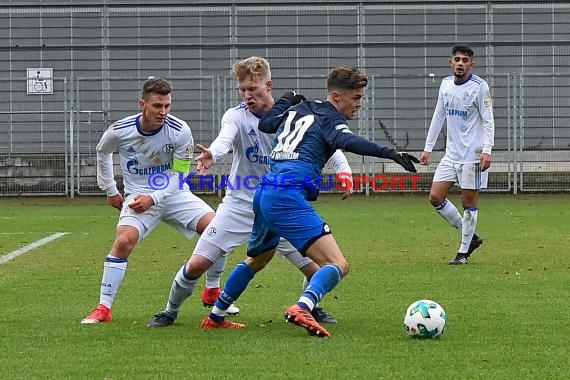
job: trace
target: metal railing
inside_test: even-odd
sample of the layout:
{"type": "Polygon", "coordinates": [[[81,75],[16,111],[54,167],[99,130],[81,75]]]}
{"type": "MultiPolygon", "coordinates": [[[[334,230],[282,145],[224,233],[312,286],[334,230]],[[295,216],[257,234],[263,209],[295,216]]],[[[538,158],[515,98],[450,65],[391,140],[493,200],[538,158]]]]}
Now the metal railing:
{"type": "MultiPolygon", "coordinates": [[[[54,84],[59,90],[53,95],[37,95],[17,104],[3,105],[0,114],[0,182],[2,195],[66,195],[70,196],[102,194],[96,183],[96,161],[95,148],[104,130],[115,120],[137,112],[138,93],[130,88],[138,88],[144,78],[108,78],[109,85],[96,78],[54,78],[54,84]]],[[[491,78],[496,126],[496,136],[489,190],[499,192],[552,191],[566,191],[570,189],[570,112],[564,101],[569,96],[570,74],[514,73],[510,74],[496,74],[491,78]]],[[[407,150],[419,156],[421,152],[437,96],[439,82],[429,75],[371,76],[364,104],[357,119],[351,122],[351,128],[357,133],[381,144],[407,150]]],[[[239,97],[232,77],[175,77],[170,79],[176,84],[172,112],[190,123],[196,143],[209,145],[219,132],[219,122],[226,109],[238,103],[239,97]]],[[[273,81],[281,86],[274,89],[275,96],[288,89],[294,88],[313,98],[320,98],[323,93],[323,76],[306,76],[302,78],[276,77],[273,81]]],[[[396,164],[378,159],[347,154],[355,173],[372,177],[379,173],[397,174],[402,171],[396,164]]],[[[414,191],[429,191],[435,165],[419,168],[420,178],[414,191]]],[[[215,166],[213,174],[219,177],[229,171],[230,157],[215,166]]],[[[445,151],[443,132],[432,157],[436,164],[445,151]]],[[[21,90],[26,78],[11,79],[10,88],[21,90]]],[[[377,190],[368,184],[360,189],[365,195],[377,190]]],[[[11,96],[14,103],[18,96],[11,96]]],[[[326,167],[327,174],[333,169],[326,167]]]]}

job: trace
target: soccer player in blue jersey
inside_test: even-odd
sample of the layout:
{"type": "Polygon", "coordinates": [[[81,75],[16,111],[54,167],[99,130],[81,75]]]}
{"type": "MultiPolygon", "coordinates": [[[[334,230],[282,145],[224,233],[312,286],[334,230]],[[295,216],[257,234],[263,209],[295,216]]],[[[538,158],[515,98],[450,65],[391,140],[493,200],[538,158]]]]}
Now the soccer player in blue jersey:
{"type": "Polygon", "coordinates": [[[438,136],[446,120],[447,126],[446,152],[436,169],[429,197],[429,201],[438,213],[450,224],[461,232],[461,242],[455,258],[449,262],[450,266],[466,264],[474,250],[482,244],[483,239],[475,233],[478,219],[478,209],[477,205],[479,190],[487,187],[488,171],[491,164],[491,153],[494,143],[494,121],[490,91],[485,80],[469,72],[474,64],[474,53],[472,49],[464,45],[453,46],[449,62],[454,74],[443,79],[439,91],[438,99],[426,140],[424,150],[420,157],[420,164],[429,165],[431,152],[437,141],[438,136]],[[464,210],[462,216],[447,196],[449,192],[456,182],[461,186],[461,202],[464,210]]]}
{"type": "Polygon", "coordinates": [[[264,268],[272,258],[281,237],[285,238],[304,255],[309,257],[320,266],[301,295],[297,303],[286,309],[285,316],[286,320],[304,328],[312,335],[326,338],[331,334],[313,318],[311,311],[320,300],[335,287],[348,272],[349,266],[332,235],[330,229],[309,202],[317,199],[319,192],[319,178],[325,163],[337,149],[343,149],[357,154],[392,159],[408,171],[416,172],[413,162],[419,162],[417,158],[374,143],[362,137],[352,134],[347,124],[347,119],[353,119],[361,106],[368,80],[366,75],[352,67],[337,67],[330,72],[327,81],[328,101],[304,101],[300,95],[290,92],[281,97],[259,122],[259,131],[277,134],[270,157],[271,171],[263,177],[254,194],[254,206],[255,218],[247,253],[248,258],[236,266],[229,276],[225,287],[208,317],[203,320],[202,327],[208,329],[220,327],[240,328],[245,326],[229,326],[224,323],[227,308],[239,297],[257,272],[264,268]]]}

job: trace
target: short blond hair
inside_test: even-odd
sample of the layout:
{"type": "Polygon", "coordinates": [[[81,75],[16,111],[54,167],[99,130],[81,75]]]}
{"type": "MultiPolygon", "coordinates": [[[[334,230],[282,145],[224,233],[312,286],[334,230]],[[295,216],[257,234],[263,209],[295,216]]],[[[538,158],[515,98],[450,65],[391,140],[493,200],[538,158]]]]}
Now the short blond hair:
{"type": "Polygon", "coordinates": [[[253,56],[246,59],[244,59],[234,64],[232,68],[232,72],[236,80],[240,82],[246,79],[251,78],[257,80],[271,80],[271,74],[269,62],[265,58],[253,56]]]}

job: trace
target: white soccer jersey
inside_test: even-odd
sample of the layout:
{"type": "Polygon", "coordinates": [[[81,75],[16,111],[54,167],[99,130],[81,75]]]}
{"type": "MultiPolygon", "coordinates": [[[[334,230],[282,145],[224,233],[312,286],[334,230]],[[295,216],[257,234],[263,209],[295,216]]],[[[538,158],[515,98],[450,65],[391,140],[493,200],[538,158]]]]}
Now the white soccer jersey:
{"type": "MultiPolygon", "coordinates": [[[[220,133],[209,148],[212,152],[214,163],[220,159],[231,150],[233,151],[233,160],[226,188],[227,192],[224,201],[240,204],[244,202],[252,203],[253,193],[261,177],[269,171],[269,159],[274,135],[258,131],[258,125],[260,118],[249,110],[243,101],[238,106],[227,110],[222,117],[220,133]]],[[[246,206],[249,210],[252,206],[246,206]]]]}
{"type": "Polygon", "coordinates": [[[100,188],[106,192],[108,197],[118,193],[114,177],[112,156],[113,152],[118,152],[123,179],[125,194],[146,194],[152,196],[156,205],[168,195],[179,189],[179,181],[178,174],[172,171],[173,160],[190,160],[194,144],[190,128],[184,121],[171,115],[167,115],[163,127],[151,133],[143,131],[140,125],[141,114],[136,114],[122,119],[111,125],[103,135],[97,147],[97,180],[100,188]]]}
{"type": "Polygon", "coordinates": [[[439,91],[438,99],[426,140],[424,151],[431,152],[436,143],[444,121],[447,121],[447,134],[445,158],[455,163],[474,163],[479,162],[481,153],[491,154],[494,143],[494,121],[491,98],[488,84],[481,78],[472,74],[465,83],[458,85],[454,83],[454,76],[443,78],[439,91]]]}

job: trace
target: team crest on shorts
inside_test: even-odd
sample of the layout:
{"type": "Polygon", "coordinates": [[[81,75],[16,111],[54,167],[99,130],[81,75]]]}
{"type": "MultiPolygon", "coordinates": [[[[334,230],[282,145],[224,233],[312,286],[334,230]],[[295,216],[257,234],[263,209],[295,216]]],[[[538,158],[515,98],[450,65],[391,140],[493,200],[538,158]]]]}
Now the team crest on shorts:
{"type": "Polygon", "coordinates": [[[209,229],[208,227],[206,234],[211,237],[215,236],[217,232],[215,227],[210,227],[209,229]]]}
{"type": "Polygon", "coordinates": [[[328,224],[325,223],[323,226],[323,232],[326,233],[331,233],[330,226],[329,228],[328,224]]]}

